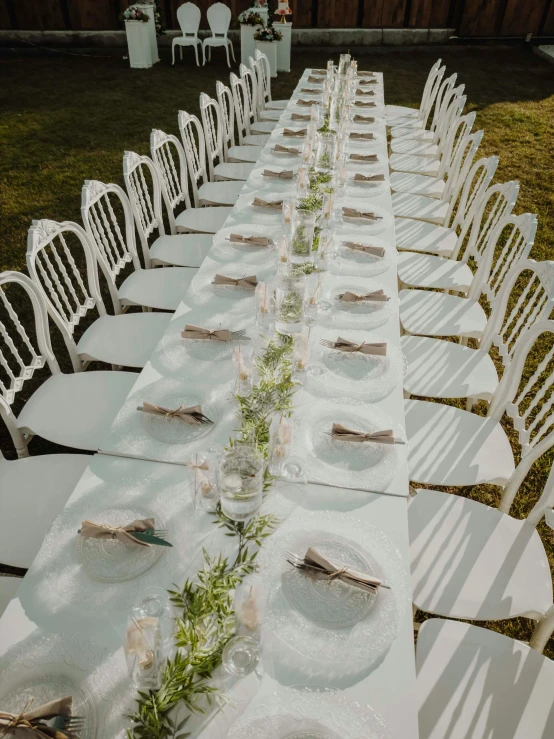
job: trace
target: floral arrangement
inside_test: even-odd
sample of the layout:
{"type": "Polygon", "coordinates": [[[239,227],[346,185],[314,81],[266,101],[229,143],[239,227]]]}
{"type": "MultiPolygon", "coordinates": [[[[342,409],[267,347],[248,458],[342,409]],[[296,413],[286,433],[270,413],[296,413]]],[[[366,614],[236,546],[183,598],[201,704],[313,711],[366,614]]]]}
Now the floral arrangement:
{"type": "Polygon", "coordinates": [[[247,25],[252,26],[263,25],[263,21],[261,16],[252,8],[250,8],[240,13],[238,17],[238,21],[240,25],[247,25]]]}
{"type": "Polygon", "coordinates": [[[276,30],[273,26],[272,22],[268,22],[268,25],[259,29],[254,35],[254,39],[257,41],[268,42],[280,41],[282,38],[282,33],[276,30]]]}
{"type": "Polygon", "coordinates": [[[150,16],[143,10],[137,5],[131,5],[121,14],[120,18],[125,21],[136,21],[147,22],[150,20],[150,16]]]}

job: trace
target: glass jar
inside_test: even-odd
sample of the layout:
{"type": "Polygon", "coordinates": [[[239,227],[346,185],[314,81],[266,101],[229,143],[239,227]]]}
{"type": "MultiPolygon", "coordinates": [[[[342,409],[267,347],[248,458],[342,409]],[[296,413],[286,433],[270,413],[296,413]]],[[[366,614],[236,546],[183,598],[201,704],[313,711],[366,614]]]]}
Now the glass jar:
{"type": "Polygon", "coordinates": [[[319,133],[317,140],[317,144],[315,164],[316,169],[321,170],[329,170],[333,169],[335,165],[337,145],[337,136],[333,133],[319,133]]]}
{"type": "Polygon", "coordinates": [[[287,271],[278,274],[277,278],[276,287],[275,328],[280,333],[291,335],[299,332],[303,329],[304,315],[305,279],[305,275],[296,276],[287,271]]]}
{"type": "Polygon", "coordinates": [[[316,217],[311,211],[296,209],[293,214],[292,225],[292,230],[289,245],[289,255],[291,263],[301,263],[312,258],[312,251],[316,217]]]}
{"type": "Polygon", "coordinates": [[[220,457],[221,449],[211,448],[210,449],[196,453],[187,466],[194,474],[194,506],[196,510],[212,512],[216,510],[219,497],[217,479],[218,462],[220,457]]]}
{"type": "Polygon", "coordinates": [[[263,485],[264,461],[263,457],[253,446],[237,443],[223,454],[220,462],[219,477],[219,486],[222,512],[233,521],[244,521],[255,515],[261,506],[263,485]]]}

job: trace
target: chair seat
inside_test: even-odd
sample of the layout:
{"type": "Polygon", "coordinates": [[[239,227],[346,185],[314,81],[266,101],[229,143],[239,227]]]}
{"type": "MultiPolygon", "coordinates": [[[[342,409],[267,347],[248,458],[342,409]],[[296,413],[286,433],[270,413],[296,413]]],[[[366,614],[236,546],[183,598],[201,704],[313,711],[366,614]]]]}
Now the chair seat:
{"type": "Polygon", "coordinates": [[[432,142],[434,137],[434,132],[421,127],[409,126],[395,126],[390,129],[391,138],[396,139],[407,139],[424,141],[428,142],[432,142]]]}
{"type": "Polygon", "coordinates": [[[387,126],[390,126],[391,135],[393,130],[403,129],[407,129],[415,131],[422,130],[420,131],[426,130],[423,121],[417,117],[403,116],[392,118],[387,122],[387,126]]]}
{"type": "Polygon", "coordinates": [[[276,126],[278,121],[257,121],[252,123],[251,123],[250,127],[252,134],[264,134],[271,133],[276,126]]]}
{"type": "Polygon", "coordinates": [[[243,136],[243,145],[261,146],[263,147],[269,140],[270,136],[267,132],[263,134],[251,134],[243,136]]]}
{"type": "Polygon", "coordinates": [[[150,249],[150,256],[153,264],[173,265],[181,267],[187,267],[200,268],[213,243],[213,234],[176,234],[174,235],[164,235],[155,240],[150,249]]]}
{"type": "Polygon", "coordinates": [[[96,451],[115,417],[137,379],[138,375],[133,372],[94,371],[69,374],[59,374],[49,377],[35,392],[27,402],[17,420],[18,427],[56,443],[73,448],[96,451]]]}
{"type": "Polygon", "coordinates": [[[398,256],[397,266],[399,279],[405,286],[446,290],[450,290],[467,293],[473,278],[473,273],[467,264],[456,260],[426,254],[422,254],[406,251],[401,251],[398,256]]]}
{"type": "Polygon", "coordinates": [[[406,359],[408,369],[404,378],[404,390],[411,395],[424,397],[445,399],[452,398],[477,398],[489,401],[498,386],[498,375],[493,361],[487,352],[474,349],[449,341],[420,336],[401,336],[401,347],[406,359]]]}
{"type": "Polygon", "coordinates": [[[400,290],[399,296],[400,320],[406,333],[420,335],[442,337],[458,336],[479,339],[483,333],[487,320],[487,316],[477,300],[469,299],[447,294],[415,289],[400,290]]]}
{"type": "Polygon", "coordinates": [[[0,562],[17,567],[29,568],[38,553],[45,535],[54,518],[60,513],[92,458],[85,454],[47,454],[8,462],[0,459],[0,497],[3,519],[10,522],[10,526],[5,527],[0,542],[0,562]]]}
{"type": "Polygon", "coordinates": [[[395,224],[396,243],[397,249],[431,253],[449,257],[457,246],[457,233],[452,229],[413,219],[395,217],[395,224]]]}
{"type": "Polygon", "coordinates": [[[124,281],[118,292],[121,302],[125,305],[139,305],[147,307],[174,311],[182,300],[197,270],[193,268],[177,267],[162,268],[145,270],[136,270],[124,281]]]}
{"type": "Polygon", "coordinates": [[[395,216],[426,221],[439,225],[443,224],[447,216],[450,204],[446,201],[436,199],[417,194],[403,192],[401,193],[393,193],[392,198],[392,205],[395,216]]]}
{"type": "Polygon", "coordinates": [[[78,343],[77,350],[83,361],[92,360],[97,360],[126,367],[144,367],[154,349],[167,327],[171,318],[169,313],[140,312],[117,315],[111,315],[101,316],[87,329],[78,343]]]}
{"type": "Polygon", "coordinates": [[[387,122],[391,119],[403,117],[413,118],[415,119],[419,114],[419,108],[413,108],[408,106],[394,105],[385,105],[385,115],[387,122]]]}
{"type": "Polygon", "coordinates": [[[435,157],[438,152],[438,146],[432,142],[404,137],[406,138],[396,138],[391,141],[391,150],[393,153],[406,154],[412,154],[420,156],[424,156],[435,157]]]}
{"type": "Polygon", "coordinates": [[[425,175],[401,172],[392,172],[390,178],[390,185],[393,192],[405,192],[423,195],[434,198],[441,198],[446,185],[445,181],[442,179],[425,175]]]}
{"type": "Polygon", "coordinates": [[[249,145],[245,146],[233,146],[228,149],[228,156],[229,162],[251,162],[256,163],[262,154],[263,146],[256,146],[249,145]]]}
{"type": "Polygon", "coordinates": [[[287,106],[291,100],[270,100],[265,105],[266,109],[271,109],[284,110],[287,106]]]}
{"type": "Polygon", "coordinates": [[[267,109],[260,112],[260,119],[267,121],[278,121],[282,114],[282,110],[275,110],[267,109]]]}
{"type": "Polygon", "coordinates": [[[214,234],[222,227],[232,210],[232,207],[207,207],[203,208],[189,208],[178,215],[176,219],[177,230],[209,234],[214,234]]]}
{"type": "Polygon", "coordinates": [[[392,154],[389,161],[390,169],[394,171],[412,172],[436,177],[438,174],[441,160],[431,157],[418,156],[410,154],[392,154]]]}
{"type": "Polygon", "coordinates": [[[524,520],[519,520],[471,499],[429,489],[421,489],[410,501],[408,511],[412,593],[414,605],[423,611],[452,618],[481,621],[506,619],[524,615],[541,619],[552,604],[552,582],[548,560],[539,533],[524,520]]]}
{"type": "Polygon", "coordinates": [[[1,617],[11,600],[16,597],[17,592],[22,581],[22,578],[0,575],[0,617],[1,617]]]}
{"type": "Polygon", "coordinates": [[[485,483],[504,485],[514,471],[515,465],[511,445],[501,425],[492,418],[484,418],[473,413],[454,407],[432,402],[409,399],[405,401],[406,430],[408,441],[408,464],[410,480],[429,485],[454,486],[467,486],[485,483]]]}
{"type": "Polygon", "coordinates": [[[198,191],[199,200],[201,205],[212,205],[233,206],[238,198],[244,184],[244,181],[221,181],[219,182],[207,182],[201,185],[198,191]]]}
{"type": "Polygon", "coordinates": [[[244,162],[235,163],[226,162],[216,165],[214,171],[216,180],[221,180],[240,181],[242,183],[247,180],[251,172],[254,167],[254,163],[244,162]]]}
{"type": "Polygon", "coordinates": [[[431,619],[424,623],[418,633],[416,659],[420,739],[550,739],[554,734],[554,713],[552,709],[554,676],[554,662],[522,643],[488,629],[460,622],[431,619]]]}

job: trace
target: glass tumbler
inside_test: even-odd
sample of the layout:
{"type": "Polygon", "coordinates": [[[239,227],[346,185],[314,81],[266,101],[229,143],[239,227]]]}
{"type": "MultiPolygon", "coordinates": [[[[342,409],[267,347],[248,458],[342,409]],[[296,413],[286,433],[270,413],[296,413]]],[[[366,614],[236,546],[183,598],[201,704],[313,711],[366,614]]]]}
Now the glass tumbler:
{"type": "Polygon", "coordinates": [[[276,290],[275,327],[279,333],[288,334],[295,334],[301,331],[303,327],[304,315],[305,281],[305,275],[301,275],[297,276],[285,271],[277,275],[276,290]]]}
{"type": "Polygon", "coordinates": [[[293,215],[291,236],[289,244],[290,252],[290,261],[294,263],[300,263],[311,259],[315,226],[315,216],[312,212],[300,209],[296,209],[293,215]]]}
{"type": "Polygon", "coordinates": [[[263,484],[264,460],[261,454],[252,446],[245,444],[236,444],[223,454],[220,462],[219,475],[220,498],[222,511],[233,521],[244,521],[254,516],[261,506],[263,484]]]}

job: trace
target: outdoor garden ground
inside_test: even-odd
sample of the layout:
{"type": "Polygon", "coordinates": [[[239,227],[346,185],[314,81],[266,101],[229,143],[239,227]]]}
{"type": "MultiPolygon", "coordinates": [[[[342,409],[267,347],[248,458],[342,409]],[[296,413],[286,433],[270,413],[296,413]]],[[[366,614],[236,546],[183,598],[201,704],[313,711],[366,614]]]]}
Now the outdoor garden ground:
{"type": "MultiPolygon", "coordinates": [[[[119,51],[91,50],[91,56],[62,54],[35,56],[4,52],[0,59],[0,270],[25,270],[26,231],[33,219],[80,220],[80,192],[84,178],[122,183],[122,154],[125,149],[148,155],[150,130],[155,127],[178,135],[177,112],[180,108],[198,114],[198,98],[202,90],[215,97],[215,81],[229,81],[222,50],[213,51],[214,62],[200,69],[193,64],[193,50],[185,49],[185,62],[170,66],[170,51],[164,47],[161,62],[149,70],[131,70],[119,51]]],[[[477,110],[476,129],[485,129],[481,155],[499,154],[500,160],[495,181],[520,180],[521,187],[515,213],[536,212],[540,222],[531,257],[538,260],[554,259],[554,67],[533,55],[529,49],[468,49],[374,52],[358,56],[360,69],[372,69],[384,72],[386,103],[417,106],[429,68],[440,54],[449,73],[458,72],[458,81],[465,84],[468,101],[466,111],[477,110]]],[[[273,98],[289,98],[304,68],[325,66],[329,52],[293,48],[292,71],[272,81],[273,98]]],[[[545,456],[529,475],[512,511],[515,516],[523,516],[539,497],[554,457],[553,452],[545,456]]],[[[516,638],[528,639],[533,625],[524,618],[486,625],[516,638]]],[[[498,500],[498,488],[482,486],[463,493],[493,506],[498,500]]],[[[540,531],[554,572],[554,532],[541,523],[540,531]]],[[[0,423],[0,448],[9,459],[14,454],[4,426],[0,423]]],[[[55,446],[36,438],[31,444],[31,453],[54,451],[55,446]]],[[[554,639],[545,653],[554,658],[554,639]]],[[[34,387],[28,385],[22,399],[29,396],[34,387]]]]}

